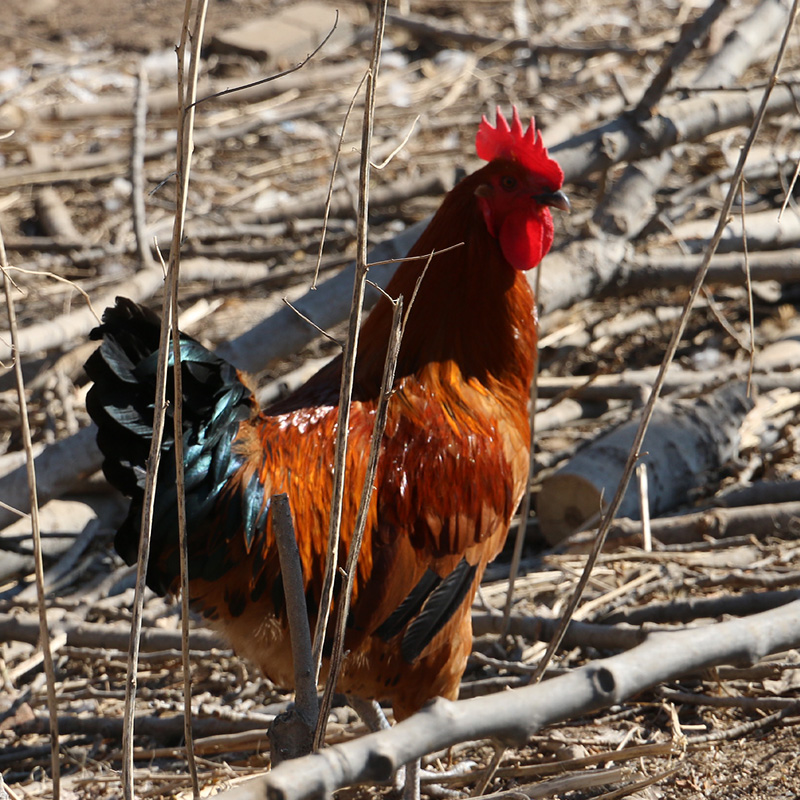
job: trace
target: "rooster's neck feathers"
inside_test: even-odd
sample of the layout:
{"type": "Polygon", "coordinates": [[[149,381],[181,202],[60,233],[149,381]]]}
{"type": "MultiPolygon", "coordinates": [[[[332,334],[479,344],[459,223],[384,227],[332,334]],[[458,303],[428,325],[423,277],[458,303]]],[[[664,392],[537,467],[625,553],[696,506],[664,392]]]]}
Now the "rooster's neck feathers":
{"type": "MultiPolygon", "coordinates": [[[[398,364],[398,377],[416,373],[434,363],[454,362],[464,378],[476,378],[486,385],[497,381],[529,384],[535,354],[536,340],[533,294],[524,275],[509,265],[496,238],[489,233],[475,197],[475,191],[483,181],[482,170],[466,178],[451,191],[409,255],[422,257],[401,264],[386,290],[394,299],[402,295],[407,315],[398,364]],[[413,305],[407,307],[416,290],[413,305]]],[[[389,300],[382,298],[365,323],[360,341],[357,380],[364,387],[377,388],[382,370],[392,311],[389,300]]]]}

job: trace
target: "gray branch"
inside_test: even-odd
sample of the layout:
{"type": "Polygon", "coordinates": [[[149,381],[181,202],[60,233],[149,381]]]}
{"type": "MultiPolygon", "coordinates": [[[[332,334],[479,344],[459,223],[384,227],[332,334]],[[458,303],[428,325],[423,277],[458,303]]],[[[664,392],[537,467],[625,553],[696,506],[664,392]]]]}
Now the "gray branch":
{"type": "Polygon", "coordinates": [[[355,784],[387,780],[399,766],[423,755],[467,741],[490,738],[512,746],[521,745],[542,728],[621,702],[656,684],[723,664],[752,664],[767,655],[800,646],[800,600],[771,611],[715,625],[649,635],[643,643],[630,651],[592,663],[539,685],[453,703],[440,698],[419,713],[387,730],[326,749],[313,755],[282,764],[267,775],[217,795],[222,800],[294,800],[330,796],[335,790],[355,784]]]}

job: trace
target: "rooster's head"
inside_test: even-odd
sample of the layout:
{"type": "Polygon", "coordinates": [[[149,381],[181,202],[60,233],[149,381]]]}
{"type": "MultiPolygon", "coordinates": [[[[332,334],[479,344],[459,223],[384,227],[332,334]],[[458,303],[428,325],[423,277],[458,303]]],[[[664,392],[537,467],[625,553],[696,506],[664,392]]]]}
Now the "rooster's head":
{"type": "Polygon", "coordinates": [[[525,133],[515,106],[510,126],[498,107],[495,128],[483,116],[476,138],[476,150],[479,157],[490,163],[480,171],[483,180],[475,191],[479,206],[490,234],[498,240],[506,260],[517,270],[527,270],[537,265],[552,246],[554,230],[550,207],[568,211],[570,206],[567,196],[561,191],[564,175],[558,163],[549,156],[532,119],[525,133]]]}

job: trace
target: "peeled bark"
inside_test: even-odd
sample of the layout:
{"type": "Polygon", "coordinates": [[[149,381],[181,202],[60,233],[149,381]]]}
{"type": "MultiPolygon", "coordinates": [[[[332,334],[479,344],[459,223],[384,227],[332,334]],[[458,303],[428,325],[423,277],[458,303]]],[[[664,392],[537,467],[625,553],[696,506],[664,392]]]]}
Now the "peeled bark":
{"type": "MultiPolygon", "coordinates": [[[[657,516],[686,502],[690,491],[702,485],[708,472],[717,469],[737,453],[741,421],[753,403],[746,397],[745,383],[735,383],[719,389],[706,398],[687,400],[659,400],[639,458],[648,468],[649,500],[651,515],[657,516]]],[[[595,440],[575,455],[566,465],[544,480],[538,497],[537,510],[541,530],[550,542],[558,542],[604,508],[616,492],[638,425],[638,419],[632,419],[595,440]]],[[[619,516],[640,519],[638,488],[631,483],[618,511],[619,516]]]]}

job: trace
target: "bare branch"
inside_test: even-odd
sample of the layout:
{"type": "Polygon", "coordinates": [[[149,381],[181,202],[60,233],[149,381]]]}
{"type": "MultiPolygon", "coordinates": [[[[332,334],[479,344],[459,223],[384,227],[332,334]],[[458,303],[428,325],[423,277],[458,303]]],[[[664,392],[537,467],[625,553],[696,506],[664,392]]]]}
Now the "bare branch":
{"type": "Polygon", "coordinates": [[[206,101],[249,89],[260,86],[286,76],[301,69],[314,58],[315,55],[321,50],[331,37],[337,28],[339,19],[338,8],[335,12],[335,17],[333,25],[328,33],[318,46],[300,62],[292,67],[274,75],[243,85],[219,91],[215,93],[194,101],[188,106],[187,110],[206,101]]]}
{"type": "Polygon", "coordinates": [[[273,526],[281,567],[281,576],[286,604],[295,680],[295,707],[278,716],[269,729],[272,752],[272,767],[284,760],[312,753],[314,733],[318,723],[319,709],[310,631],[300,556],[289,504],[288,496],[284,493],[272,497],[270,501],[273,526]]]}
{"type": "Polygon", "coordinates": [[[314,637],[314,654],[317,677],[321,667],[323,645],[329,617],[337,565],[343,500],[345,488],[345,470],[350,412],[358,336],[360,330],[367,269],[367,242],[370,154],[375,106],[375,97],[387,3],[383,0],[378,4],[370,72],[367,79],[362,141],[361,165],[359,185],[358,233],[356,269],[349,328],[344,350],[337,425],[336,456],[325,575],[314,637]]]}
{"type": "Polygon", "coordinates": [[[337,611],[336,626],[330,662],[330,667],[323,696],[319,728],[316,740],[318,749],[324,741],[326,725],[344,654],[344,643],[351,596],[357,572],[357,566],[369,511],[375,491],[375,478],[386,424],[389,401],[391,397],[402,332],[403,310],[402,297],[393,303],[393,314],[380,391],[371,438],[367,466],[358,510],[345,568],[345,579],[337,611]]]}
{"type": "Polygon", "coordinates": [[[768,654],[800,646],[800,632],[796,624],[800,601],[750,617],[696,628],[651,634],[633,650],[590,664],[536,685],[453,703],[439,698],[414,716],[386,730],[283,764],[267,775],[217,795],[222,800],[295,800],[329,795],[337,789],[357,783],[384,781],[401,765],[423,755],[464,741],[492,738],[509,745],[521,745],[541,728],[619,703],[653,685],[722,664],[753,663],[768,654]]]}
{"type": "Polygon", "coordinates": [[[59,736],[55,671],[51,648],[51,640],[48,626],[39,517],[39,506],[34,458],[21,358],[17,350],[18,336],[15,307],[9,273],[4,241],[0,230],[0,269],[2,269],[17,395],[20,413],[22,441],[26,457],[27,488],[30,507],[30,520],[34,554],[35,578],[38,602],[39,622],[39,639],[45,666],[46,686],[49,710],[51,762],[53,789],[54,800],[60,799],[60,773],[59,736]]]}

